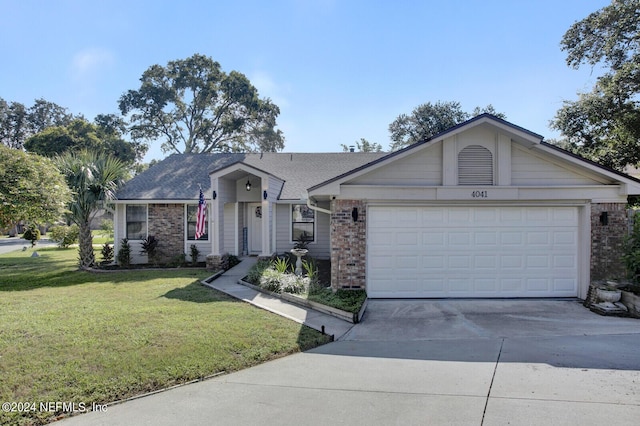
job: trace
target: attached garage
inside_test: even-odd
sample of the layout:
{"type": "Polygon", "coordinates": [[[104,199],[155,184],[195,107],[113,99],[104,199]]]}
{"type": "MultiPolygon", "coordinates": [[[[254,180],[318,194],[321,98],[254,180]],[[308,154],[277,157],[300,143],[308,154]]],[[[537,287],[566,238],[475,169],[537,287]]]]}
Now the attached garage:
{"type": "Polygon", "coordinates": [[[386,206],[370,206],[368,211],[367,280],[368,295],[373,298],[508,297],[576,297],[578,293],[578,207],[546,207],[516,206],[490,207],[444,206],[428,207],[386,206]]]}
{"type": "Polygon", "coordinates": [[[310,202],[330,201],[331,281],[335,289],[365,289],[370,298],[507,298],[586,297],[592,281],[621,278],[626,272],[621,257],[624,239],[628,232],[627,197],[640,193],[640,180],[591,162],[545,142],[541,136],[488,114],[483,114],[424,141],[416,143],[309,189],[310,202]]]}

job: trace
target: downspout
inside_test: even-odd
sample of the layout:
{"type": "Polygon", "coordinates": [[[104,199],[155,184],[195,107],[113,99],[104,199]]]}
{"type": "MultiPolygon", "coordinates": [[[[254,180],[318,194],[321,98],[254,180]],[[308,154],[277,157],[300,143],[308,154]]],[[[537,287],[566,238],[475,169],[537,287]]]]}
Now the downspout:
{"type": "Polygon", "coordinates": [[[329,210],[318,207],[311,204],[311,201],[309,197],[307,195],[306,197],[306,205],[311,209],[315,211],[321,212],[326,214],[331,215],[331,211],[329,210]]]}

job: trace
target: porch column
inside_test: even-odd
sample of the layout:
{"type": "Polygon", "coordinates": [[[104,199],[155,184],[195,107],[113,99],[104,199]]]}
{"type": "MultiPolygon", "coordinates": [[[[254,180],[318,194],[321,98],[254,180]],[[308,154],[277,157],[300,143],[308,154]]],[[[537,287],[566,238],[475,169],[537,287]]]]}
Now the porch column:
{"type": "Polygon", "coordinates": [[[220,189],[219,181],[217,178],[211,180],[212,194],[212,204],[211,215],[213,234],[211,239],[212,245],[212,255],[219,256],[223,254],[224,249],[223,245],[224,229],[224,201],[220,189]],[[213,194],[217,194],[214,199],[213,194]]]}
{"type": "Polygon", "coordinates": [[[261,257],[269,257],[273,254],[271,248],[271,222],[272,213],[270,208],[271,204],[269,197],[268,178],[262,176],[261,180],[262,184],[262,190],[260,195],[262,202],[262,224],[261,228],[262,234],[262,250],[261,257]],[[266,200],[263,195],[266,190],[267,196],[266,200]]]}

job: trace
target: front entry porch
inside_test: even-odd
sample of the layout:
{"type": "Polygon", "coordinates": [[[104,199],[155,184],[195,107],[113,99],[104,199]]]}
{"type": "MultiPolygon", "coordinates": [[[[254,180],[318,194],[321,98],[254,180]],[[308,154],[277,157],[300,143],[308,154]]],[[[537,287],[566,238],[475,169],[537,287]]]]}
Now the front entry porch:
{"type": "Polygon", "coordinates": [[[262,257],[269,257],[274,253],[275,243],[274,232],[275,202],[283,184],[281,180],[244,164],[240,163],[216,172],[210,175],[212,192],[212,206],[210,216],[213,226],[213,236],[210,256],[217,258],[230,254],[238,256],[245,255],[254,255],[262,257]]]}

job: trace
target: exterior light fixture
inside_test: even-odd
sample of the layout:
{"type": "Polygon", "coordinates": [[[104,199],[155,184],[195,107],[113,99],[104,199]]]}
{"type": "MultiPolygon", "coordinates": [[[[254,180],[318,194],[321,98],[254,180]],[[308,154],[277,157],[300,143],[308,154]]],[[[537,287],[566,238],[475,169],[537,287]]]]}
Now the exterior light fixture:
{"type": "Polygon", "coordinates": [[[358,208],[356,207],[355,206],[352,210],[352,218],[354,222],[357,222],[358,218],[358,208]]]}
{"type": "Polygon", "coordinates": [[[599,219],[601,225],[606,226],[608,225],[608,212],[606,211],[602,212],[601,213],[599,219]]]}
{"type": "Polygon", "coordinates": [[[247,182],[245,186],[247,191],[251,191],[252,186],[250,180],[247,180],[247,182]]]}
{"type": "Polygon", "coordinates": [[[264,190],[263,193],[263,199],[266,200],[267,200],[268,196],[268,194],[266,190],[264,190]]]}
{"type": "Polygon", "coordinates": [[[213,201],[214,200],[217,198],[217,194],[215,190],[214,190],[212,194],[213,201]]]}

